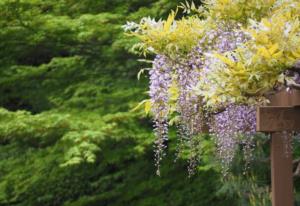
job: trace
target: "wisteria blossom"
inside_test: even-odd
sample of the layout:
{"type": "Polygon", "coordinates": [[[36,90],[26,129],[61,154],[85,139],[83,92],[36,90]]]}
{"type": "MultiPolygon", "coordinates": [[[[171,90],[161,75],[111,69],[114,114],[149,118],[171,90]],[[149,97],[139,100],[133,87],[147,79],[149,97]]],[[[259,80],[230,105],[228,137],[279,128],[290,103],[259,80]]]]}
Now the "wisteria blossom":
{"type": "MultiPolygon", "coordinates": [[[[178,125],[180,142],[184,147],[188,146],[192,151],[193,143],[192,145],[193,136],[201,134],[206,127],[211,126],[213,129],[218,127],[223,128],[227,122],[228,136],[220,137],[224,134],[219,133],[216,136],[220,156],[224,157],[223,164],[228,165],[232,161],[236,147],[240,143],[236,135],[232,133],[229,129],[232,125],[230,125],[230,121],[226,122],[216,121],[210,124],[207,120],[207,113],[203,107],[205,102],[202,96],[195,92],[195,89],[200,80],[207,81],[207,85],[211,84],[210,80],[205,78],[208,73],[214,71],[214,64],[211,63],[212,60],[207,53],[215,51],[222,53],[233,50],[240,44],[246,41],[246,35],[240,31],[235,32],[234,29],[227,28],[222,30],[214,30],[209,32],[200,40],[198,45],[188,54],[186,58],[180,58],[172,60],[158,54],[154,61],[153,68],[150,72],[150,96],[152,101],[155,126],[155,133],[157,138],[155,143],[156,147],[156,164],[159,174],[159,164],[165,153],[163,151],[166,146],[168,127],[167,123],[169,95],[168,90],[172,81],[171,72],[175,71],[175,76],[179,92],[177,102],[176,110],[180,116],[179,127],[178,125]],[[226,154],[222,154],[226,148],[229,150],[226,154]]],[[[252,116],[248,115],[242,115],[239,120],[239,129],[244,125],[245,129],[248,125],[246,123],[254,120],[247,120],[252,116]]],[[[198,159],[192,156],[189,161],[189,173],[192,173],[197,164],[198,159]]],[[[249,136],[246,146],[252,144],[249,136]]],[[[240,109],[247,109],[245,106],[240,109]]]]}
{"type": "Polygon", "coordinates": [[[169,97],[169,91],[168,91],[172,81],[171,72],[172,68],[169,64],[169,60],[163,56],[157,56],[154,61],[153,68],[150,72],[150,89],[149,94],[151,98],[152,108],[152,112],[154,115],[154,129],[156,137],[155,144],[155,158],[157,169],[157,173],[159,174],[159,170],[160,162],[165,154],[164,150],[166,147],[166,143],[168,139],[168,117],[169,103],[168,105],[169,97]]]}
{"type": "Polygon", "coordinates": [[[254,106],[236,105],[230,105],[223,111],[213,116],[210,126],[210,132],[214,134],[216,138],[216,142],[219,156],[223,164],[224,169],[228,169],[230,164],[235,156],[235,152],[238,146],[241,145],[243,146],[245,156],[247,161],[251,159],[251,152],[254,144],[252,140],[256,132],[256,109],[254,106]],[[239,137],[243,136],[243,138],[239,137]]]}

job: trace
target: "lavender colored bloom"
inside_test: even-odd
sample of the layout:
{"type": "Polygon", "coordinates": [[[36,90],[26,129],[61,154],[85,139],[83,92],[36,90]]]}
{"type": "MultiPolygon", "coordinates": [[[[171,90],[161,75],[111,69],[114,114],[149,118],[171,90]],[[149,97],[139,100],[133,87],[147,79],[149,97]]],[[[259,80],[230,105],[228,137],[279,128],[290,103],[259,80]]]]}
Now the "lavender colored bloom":
{"type": "Polygon", "coordinates": [[[180,113],[181,121],[180,123],[184,125],[187,131],[192,135],[199,134],[201,131],[202,120],[201,115],[201,97],[195,94],[194,89],[199,81],[200,75],[200,70],[189,66],[176,65],[176,69],[177,79],[179,90],[179,97],[177,103],[177,111],[180,113]]]}
{"type": "Polygon", "coordinates": [[[234,50],[235,49],[242,44],[246,42],[249,38],[244,32],[240,30],[236,27],[219,25],[219,28],[208,32],[206,34],[199,42],[199,43],[196,48],[200,49],[202,53],[209,52],[215,52],[222,53],[234,50]]]}
{"type": "Polygon", "coordinates": [[[154,129],[156,137],[155,146],[155,159],[157,170],[157,174],[160,175],[160,162],[165,154],[164,150],[166,147],[166,142],[168,139],[168,127],[167,120],[169,107],[168,103],[169,99],[169,93],[168,91],[172,81],[172,75],[171,77],[172,68],[167,58],[163,56],[158,55],[155,59],[153,63],[153,67],[150,73],[150,92],[149,92],[151,100],[152,106],[152,112],[154,116],[154,129]]]}
{"type": "MultiPolygon", "coordinates": [[[[193,137],[203,131],[203,124],[206,118],[205,115],[203,97],[196,94],[195,89],[200,80],[206,82],[206,85],[213,87],[214,83],[207,79],[206,78],[207,73],[213,72],[215,68],[213,68],[214,64],[212,64],[213,59],[209,57],[208,53],[212,54],[213,52],[224,53],[236,49],[238,45],[244,43],[247,39],[246,35],[241,31],[235,31],[234,28],[219,27],[223,29],[212,30],[205,35],[199,42],[199,43],[191,52],[187,57],[187,59],[181,60],[181,64],[175,64],[175,69],[177,76],[177,81],[179,88],[179,96],[177,104],[177,110],[180,115],[181,123],[179,134],[181,138],[180,142],[184,147],[189,146],[193,152],[193,137]]],[[[238,143],[237,138],[226,138],[229,140],[221,139],[217,140],[217,144],[222,145],[227,144],[227,148],[231,149],[234,155],[234,148],[238,143]]],[[[245,143],[245,158],[248,159],[250,149],[252,142],[248,137],[245,143]]],[[[189,174],[193,173],[193,169],[196,165],[197,158],[191,157],[189,168],[189,174]]],[[[225,157],[224,155],[225,165],[229,165],[233,157],[227,155],[225,157]]],[[[245,121],[239,120],[239,124],[245,124],[245,121]]],[[[241,128],[246,125],[240,125],[239,128],[241,128]]],[[[221,152],[219,156],[222,156],[221,152]]]]}
{"type": "MultiPolygon", "coordinates": [[[[168,119],[170,95],[169,90],[173,80],[176,80],[179,93],[176,109],[180,116],[179,134],[181,147],[184,148],[188,147],[192,151],[188,169],[191,175],[199,160],[197,154],[197,141],[194,141],[194,137],[203,132],[203,123],[207,117],[207,112],[203,106],[205,103],[202,96],[194,92],[200,80],[213,88],[214,83],[210,79],[206,78],[208,74],[215,71],[214,63],[215,59],[209,56],[215,52],[224,53],[236,49],[239,45],[244,43],[248,38],[242,31],[221,25],[218,29],[209,31],[199,42],[186,58],[179,58],[175,60],[171,60],[165,56],[157,55],[153,64],[153,68],[150,72],[150,95],[152,106],[152,112],[154,116],[154,129],[156,137],[155,146],[155,160],[157,168],[157,174],[159,175],[160,162],[165,155],[166,142],[168,141],[168,119]]],[[[216,142],[219,154],[223,163],[224,169],[228,168],[234,157],[235,151],[238,145],[243,145],[245,157],[247,159],[251,159],[251,151],[253,147],[253,135],[255,132],[255,108],[242,105],[229,105],[224,112],[212,117],[211,125],[211,131],[216,137],[216,142]],[[238,138],[243,134],[246,138],[238,138]]]]}
{"type": "Polygon", "coordinates": [[[223,169],[227,170],[234,157],[236,149],[239,144],[243,144],[245,159],[247,160],[251,160],[251,153],[253,146],[253,136],[256,132],[256,111],[255,106],[237,105],[231,105],[226,108],[226,110],[214,116],[212,120],[211,129],[211,133],[215,134],[217,147],[218,148],[219,156],[223,164],[223,169]],[[239,140],[240,135],[244,135],[242,141],[239,140]]]}
{"type": "MultiPolygon", "coordinates": [[[[203,116],[201,111],[202,107],[202,99],[194,91],[194,87],[196,87],[200,77],[200,68],[196,66],[190,61],[186,60],[182,60],[180,64],[179,63],[175,64],[175,67],[177,79],[176,78],[179,91],[179,96],[177,102],[177,111],[180,115],[179,136],[181,145],[178,145],[179,149],[181,147],[188,147],[192,152],[193,148],[193,136],[194,136],[202,132],[203,116]]],[[[194,169],[198,163],[197,157],[196,159],[195,156],[191,156],[189,160],[189,165],[188,170],[190,175],[194,173],[194,169]]],[[[201,64],[200,60],[198,64],[201,64]]],[[[178,154],[181,152],[179,150],[178,154]]]]}

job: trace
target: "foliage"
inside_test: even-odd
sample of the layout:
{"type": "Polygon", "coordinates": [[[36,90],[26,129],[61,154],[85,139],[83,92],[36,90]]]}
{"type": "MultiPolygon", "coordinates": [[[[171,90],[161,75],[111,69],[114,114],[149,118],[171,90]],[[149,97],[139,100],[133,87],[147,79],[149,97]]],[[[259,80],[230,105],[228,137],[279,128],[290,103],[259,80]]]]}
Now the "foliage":
{"type": "Polygon", "coordinates": [[[179,139],[188,145],[192,145],[193,140],[198,134],[211,133],[216,142],[218,151],[223,165],[224,171],[228,170],[238,148],[242,144],[246,160],[253,149],[256,120],[255,107],[269,104],[270,95],[284,89],[300,89],[299,48],[300,34],[299,13],[300,5],[298,1],[293,0],[289,1],[273,0],[264,1],[260,0],[247,1],[241,0],[206,0],[203,5],[197,6],[192,2],[181,3],[176,11],[172,11],[167,19],[157,21],[144,17],[139,24],[130,21],[124,27],[126,33],[139,37],[140,42],[135,46],[142,47],[144,53],[150,52],[155,54],[152,68],[149,72],[150,80],[149,93],[154,122],[154,130],[156,137],[156,164],[159,172],[159,164],[162,159],[168,138],[168,122],[173,123],[175,118],[178,126],[179,139]],[[175,20],[178,9],[182,9],[185,16],[175,20]],[[196,36],[190,31],[196,31],[196,36]]]}
{"type": "MultiPolygon", "coordinates": [[[[43,113],[36,115],[31,115],[25,112],[9,112],[2,109],[1,117],[8,116],[8,126],[14,128],[27,122],[36,123],[36,125],[26,125],[26,130],[8,129],[10,134],[4,134],[1,138],[13,137],[6,144],[1,146],[1,164],[0,203],[6,205],[62,205],[68,201],[67,205],[96,205],[100,203],[106,205],[122,205],[126,204],[147,205],[156,204],[160,205],[171,204],[176,205],[189,204],[206,205],[212,202],[216,205],[224,205],[222,198],[213,196],[217,189],[218,175],[212,168],[207,168],[197,176],[189,179],[183,169],[184,164],[181,159],[177,167],[172,167],[173,159],[166,160],[166,164],[162,169],[162,174],[170,174],[158,179],[153,171],[151,146],[153,138],[149,139],[150,128],[142,127],[142,122],[138,123],[135,116],[126,113],[108,114],[99,119],[99,116],[90,117],[74,115],[51,114],[43,113]],[[24,140],[21,136],[38,137],[33,144],[24,140]],[[46,144],[43,140],[48,139],[50,134],[56,138],[56,142],[46,144]],[[64,120],[64,131],[57,130],[62,126],[54,123],[60,121],[64,120]],[[91,158],[89,154],[97,155],[94,163],[89,163],[91,158]],[[48,129],[43,130],[37,126],[42,123],[48,129]],[[49,123],[43,123],[46,119],[49,123]],[[93,151],[97,146],[97,152],[93,151]]],[[[174,153],[174,148],[170,151],[174,153]]]]}
{"type": "MultiPolygon", "coordinates": [[[[77,206],[108,205],[112,206],[135,205],[179,205],[221,205],[238,205],[241,198],[247,206],[249,199],[243,195],[250,192],[242,186],[252,183],[242,177],[230,179],[230,188],[234,188],[229,194],[228,190],[220,190],[229,182],[222,182],[223,177],[214,155],[215,145],[209,136],[198,136],[192,141],[193,149],[184,143],[182,153],[178,154],[174,128],[170,128],[169,157],[163,160],[161,168],[161,178],[156,176],[153,161],[152,143],[154,138],[151,120],[140,111],[129,112],[141,101],[147,97],[144,92],[147,81],[142,75],[139,82],[135,78],[140,67],[149,66],[136,61],[136,57],[127,52],[138,39],[124,37],[121,26],[128,21],[138,21],[144,16],[167,18],[171,9],[175,10],[180,1],[158,0],[81,0],[0,0],[0,107],[0,206],[77,206]],[[201,156],[201,161],[196,164],[197,173],[189,178],[185,168],[189,167],[185,160],[192,159],[198,161],[201,156]],[[177,164],[174,165],[172,156],[177,156],[177,164]]],[[[261,182],[258,189],[265,188],[265,178],[268,174],[265,163],[254,167],[260,172],[252,175],[261,182]]],[[[170,101],[175,102],[179,94],[178,85],[172,81],[170,101]]],[[[178,51],[187,52],[191,47],[180,44],[178,51]]],[[[145,101],[145,109],[149,112],[149,101],[145,101]]],[[[190,15],[196,13],[200,15],[198,11],[191,11],[190,15]]],[[[236,168],[242,168],[236,160],[236,168]]],[[[182,15],[178,12],[176,20],[182,15]]],[[[173,34],[177,39],[181,35],[173,34]]],[[[183,32],[182,37],[188,38],[183,32]]]]}
{"type": "Polygon", "coordinates": [[[27,144],[33,147],[41,147],[50,145],[55,143],[66,131],[70,130],[70,125],[67,120],[67,116],[51,114],[47,115],[41,115],[31,116],[28,112],[22,111],[15,112],[15,113],[2,109],[0,111],[0,116],[1,124],[0,128],[1,134],[0,140],[1,144],[8,144],[12,142],[19,142],[22,144],[27,144]]]}
{"type": "MultiPolygon", "coordinates": [[[[136,77],[139,68],[147,64],[136,62],[135,57],[126,51],[138,40],[125,38],[121,27],[125,22],[140,19],[143,15],[166,16],[169,10],[175,8],[177,1],[159,0],[130,0],[102,1],[85,0],[81,1],[69,0],[0,0],[0,64],[0,205],[15,206],[110,205],[230,205],[234,199],[216,195],[219,173],[212,167],[201,166],[207,168],[189,180],[184,170],[186,166],[183,155],[174,168],[172,158],[165,161],[166,165],[162,169],[162,178],[156,178],[153,165],[151,120],[137,111],[130,112],[145,96],[143,92],[147,80],[143,77],[137,82],[136,77]]],[[[175,141],[171,141],[170,153],[175,154],[175,141]]]]}
{"type": "MultiPolygon", "coordinates": [[[[223,63],[214,66],[221,68],[209,73],[209,78],[216,82],[223,82],[223,87],[218,86],[213,90],[204,85],[203,90],[202,94],[207,98],[208,104],[226,104],[232,102],[238,102],[254,104],[253,98],[261,98],[268,92],[273,89],[276,84],[284,84],[284,79],[288,78],[282,74],[289,68],[292,68],[299,58],[299,48],[296,46],[300,40],[298,37],[299,31],[299,21],[297,15],[293,16],[289,13],[283,14],[275,12],[269,19],[265,18],[259,22],[251,21],[251,25],[245,31],[250,33],[251,39],[242,47],[217,57],[223,63]],[[226,96],[221,100],[219,96],[226,96]]],[[[258,99],[258,103],[262,100],[258,99]]]]}
{"type": "Polygon", "coordinates": [[[166,21],[160,20],[156,22],[154,19],[148,18],[143,18],[139,24],[135,24],[130,22],[122,27],[127,31],[134,31],[130,35],[137,37],[142,43],[134,45],[136,46],[133,49],[141,50],[145,56],[148,50],[155,53],[164,54],[171,56],[175,58],[177,54],[187,54],[197,42],[199,38],[201,38],[203,32],[203,28],[201,20],[193,16],[186,19],[184,18],[178,21],[175,21],[177,11],[172,11],[168,17],[166,21]]]}
{"type": "Polygon", "coordinates": [[[226,21],[232,21],[230,20],[237,21],[243,23],[247,23],[248,19],[260,19],[266,15],[269,11],[270,7],[272,7],[276,1],[277,0],[250,0],[246,1],[234,0],[207,0],[203,2],[206,4],[209,11],[208,15],[215,19],[218,19],[226,21]]]}
{"type": "MultiPolygon", "coordinates": [[[[232,103],[243,104],[257,104],[266,103],[265,94],[271,90],[277,84],[285,84],[282,79],[289,78],[283,75],[283,72],[294,66],[299,58],[298,44],[299,40],[299,16],[297,12],[300,9],[298,1],[293,1],[285,2],[272,0],[268,1],[238,1],[221,0],[219,1],[205,1],[205,6],[196,7],[194,3],[180,6],[184,11],[195,10],[199,12],[175,21],[175,12],[172,12],[166,21],[161,20],[157,21],[151,19],[143,18],[139,24],[129,23],[124,27],[126,31],[133,35],[138,36],[141,42],[136,45],[138,47],[142,46],[144,52],[151,52],[169,57],[175,64],[184,64],[185,59],[192,62],[202,69],[205,65],[198,65],[190,59],[193,49],[198,47],[202,50],[198,55],[202,56],[196,61],[204,61],[208,58],[212,66],[210,71],[202,75],[199,79],[198,92],[200,96],[204,97],[206,106],[217,108],[225,106],[232,103]],[[226,51],[218,51],[219,48],[214,48],[214,42],[209,41],[204,45],[198,45],[209,32],[217,29],[224,30],[239,30],[244,33],[245,40],[241,42],[237,39],[238,45],[226,51]],[[204,14],[204,19],[198,16],[204,14]],[[290,5],[288,10],[286,5],[290,5]],[[191,32],[197,33],[196,35],[191,32]]],[[[233,44],[235,40],[231,39],[227,44],[233,44]]]]}

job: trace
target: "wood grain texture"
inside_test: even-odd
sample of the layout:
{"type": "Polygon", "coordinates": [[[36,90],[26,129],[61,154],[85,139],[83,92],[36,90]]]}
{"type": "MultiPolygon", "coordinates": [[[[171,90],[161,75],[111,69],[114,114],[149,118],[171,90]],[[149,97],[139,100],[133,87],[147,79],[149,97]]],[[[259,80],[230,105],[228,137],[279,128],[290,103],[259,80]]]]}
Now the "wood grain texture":
{"type": "Polygon", "coordinates": [[[265,107],[258,107],[257,110],[257,131],[264,132],[270,132],[289,131],[300,131],[300,108],[296,107],[288,107],[272,106],[269,106],[265,107]]]}
{"type": "MultiPolygon", "coordinates": [[[[286,145],[291,143],[290,141],[286,141],[283,137],[282,133],[273,133],[271,141],[271,174],[272,187],[271,191],[272,195],[272,206],[294,206],[293,183],[293,175],[292,152],[290,151],[291,145],[286,145]]],[[[288,138],[292,138],[290,135],[287,139],[288,138]]]]}
{"type": "Polygon", "coordinates": [[[296,90],[295,89],[288,91],[284,90],[280,91],[274,95],[269,96],[270,104],[269,106],[285,106],[296,107],[300,106],[300,90],[296,90]]]}
{"type": "Polygon", "coordinates": [[[272,200],[272,206],[294,206],[293,183],[293,173],[292,154],[287,155],[286,148],[290,148],[290,142],[291,136],[284,136],[282,131],[300,131],[300,90],[293,90],[289,91],[283,90],[269,97],[270,103],[268,107],[257,107],[257,131],[266,132],[271,133],[271,158],[272,200]]]}

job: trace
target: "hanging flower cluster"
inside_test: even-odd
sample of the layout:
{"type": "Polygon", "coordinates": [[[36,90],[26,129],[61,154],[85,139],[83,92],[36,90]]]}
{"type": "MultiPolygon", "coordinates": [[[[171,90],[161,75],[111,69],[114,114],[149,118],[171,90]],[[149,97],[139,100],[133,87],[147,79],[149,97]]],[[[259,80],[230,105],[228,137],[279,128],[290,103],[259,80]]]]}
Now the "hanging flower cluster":
{"type": "Polygon", "coordinates": [[[300,2],[293,0],[207,0],[198,8],[195,3],[181,4],[176,11],[171,12],[167,20],[156,21],[150,18],[143,18],[139,24],[130,22],[123,26],[127,34],[137,37],[141,41],[133,48],[140,51],[145,55],[151,53],[156,55],[150,75],[150,94],[156,137],[156,163],[159,170],[159,163],[164,155],[168,133],[168,122],[175,119],[179,129],[179,134],[190,146],[194,137],[202,133],[211,133],[215,138],[219,156],[225,169],[229,167],[237,148],[242,145],[246,159],[251,159],[251,153],[256,122],[255,113],[255,106],[268,104],[268,95],[273,91],[288,87],[295,88],[300,88],[300,22],[300,2]],[[175,20],[179,9],[186,13],[181,19],[175,20]]]}
{"type": "Polygon", "coordinates": [[[240,143],[243,145],[243,149],[246,162],[251,161],[251,152],[253,148],[253,136],[256,131],[256,109],[254,106],[238,105],[229,105],[226,110],[218,114],[214,115],[212,121],[210,125],[211,126],[210,133],[215,134],[218,151],[222,161],[222,166],[225,171],[229,168],[230,164],[234,157],[235,151],[240,143]]]}
{"type": "Polygon", "coordinates": [[[166,146],[165,144],[168,139],[167,135],[168,135],[168,110],[169,93],[168,91],[170,87],[172,80],[171,75],[172,69],[168,62],[168,60],[166,57],[157,55],[156,59],[155,59],[153,64],[153,68],[150,72],[150,89],[149,93],[151,98],[152,110],[153,115],[154,113],[154,121],[155,133],[157,138],[155,142],[156,150],[155,156],[156,164],[157,168],[158,168],[157,172],[159,175],[159,168],[161,159],[165,155],[164,150],[166,146]]]}

